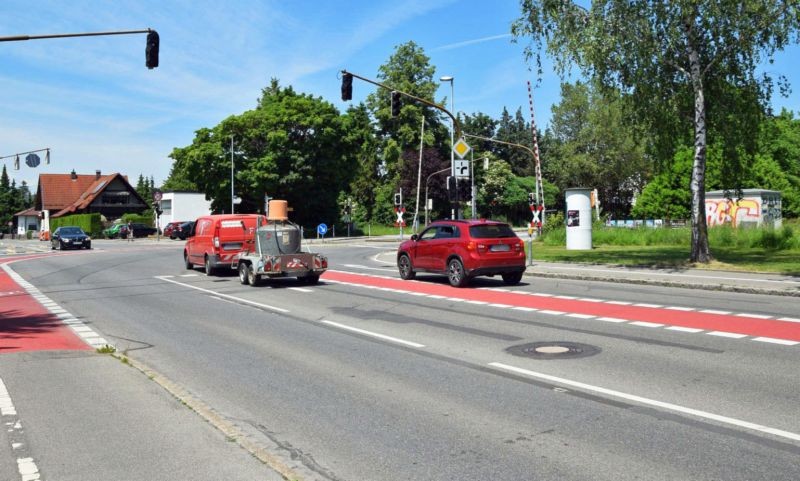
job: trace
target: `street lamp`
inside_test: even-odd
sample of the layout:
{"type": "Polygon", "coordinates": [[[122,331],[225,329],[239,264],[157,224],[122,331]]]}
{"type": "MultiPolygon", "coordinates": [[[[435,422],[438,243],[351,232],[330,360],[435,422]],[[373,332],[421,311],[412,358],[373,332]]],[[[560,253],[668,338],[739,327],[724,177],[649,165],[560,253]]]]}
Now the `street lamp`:
{"type": "Polygon", "coordinates": [[[231,146],[230,144],[231,154],[231,214],[235,213],[234,212],[234,144],[233,146],[234,136],[230,134],[231,146]]]}
{"type": "MultiPolygon", "coordinates": [[[[451,86],[451,111],[455,113],[454,104],[454,76],[443,76],[439,78],[441,82],[449,82],[451,86]]],[[[451,175],[455,175],[454,168],[454,123],[451,118],[451,129],[450,127],[451,144],[450,148],[451,152],[451,175]]],[[[456,206],[455,210],[451,209],[451,217],[455,219],[458,217],[458,189],[456,189],[456,206]]]]}

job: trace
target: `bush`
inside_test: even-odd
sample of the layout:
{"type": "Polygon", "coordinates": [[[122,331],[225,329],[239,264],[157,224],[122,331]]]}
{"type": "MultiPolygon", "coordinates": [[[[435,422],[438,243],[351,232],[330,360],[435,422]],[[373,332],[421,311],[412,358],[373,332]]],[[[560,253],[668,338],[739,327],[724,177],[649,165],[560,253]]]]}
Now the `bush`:
{"type": "Polygon", "coordinates": [[[51,231],[55,231],[58,227],[65,226],[78,226],[91,236],[98,237],[101,235],[103,228],[100,213],[92,213],[90,214],[79,214],[55,218],[50,218],[50,227],[51,231]]]}
{"type": "Polygon", "coordinates": [[[128,222],[135,223],[141,223],[154,228],[154,222],[153,215],[129,213],[125,213],[121,218],[122,222],[127,224],[128,222]]]}

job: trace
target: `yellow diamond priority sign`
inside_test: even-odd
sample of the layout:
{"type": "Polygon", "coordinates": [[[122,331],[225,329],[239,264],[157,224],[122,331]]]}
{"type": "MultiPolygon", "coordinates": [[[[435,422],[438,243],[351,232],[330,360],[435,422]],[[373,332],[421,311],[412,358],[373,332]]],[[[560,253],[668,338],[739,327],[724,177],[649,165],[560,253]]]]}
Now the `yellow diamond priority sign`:
{"type": "Polygon", "coordinates": [[[458,158],[463,158],[472,148],[465,142],[463,138],[461,138],[454,144],[453,149],[454,153],[460,157],[458,158]]]}

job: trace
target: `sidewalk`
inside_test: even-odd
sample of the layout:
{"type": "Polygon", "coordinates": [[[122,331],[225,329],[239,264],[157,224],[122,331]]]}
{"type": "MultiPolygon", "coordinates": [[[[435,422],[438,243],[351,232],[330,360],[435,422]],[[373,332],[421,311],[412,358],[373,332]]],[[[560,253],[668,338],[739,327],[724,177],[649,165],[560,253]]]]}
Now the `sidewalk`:
{"type": "Polygon", "coordinates": [[[685,268],[635,268],[607,265],[549,262],[535,261],[527,267],[526,275],[553,278],[654,285],[699,289],[775,295],[800,296],[800,278],[786,275],[685,268]]]}
{"type": "MultiPolygon", "coordinates": [[[[11,271],[0,267],[0,414],[4,428],[0,432],[0,479],[23,481],[51,480],[72,481],[146,481],[175,479],[208,480],[253,480],[278,481],[285,478],[239,446],[245,443],[256,445],[236,427],[208,420],[215,413],[184,392],[178,400],[178,388],[164,389],[166,382],[156,373],[142,371],[143,367],[134,361],[99,353],[94,348],[105,343],[87,326],[11,271]]],[[[0,264],[17,262],[43,255],[32,255],[0,258],[0,264]]]]}

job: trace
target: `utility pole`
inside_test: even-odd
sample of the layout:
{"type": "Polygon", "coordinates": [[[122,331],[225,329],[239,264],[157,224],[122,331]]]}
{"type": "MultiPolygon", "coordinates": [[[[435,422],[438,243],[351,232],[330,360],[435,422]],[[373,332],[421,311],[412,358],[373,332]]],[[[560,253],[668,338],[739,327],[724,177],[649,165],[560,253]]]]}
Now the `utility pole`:
{"type": "Polygon", "coordinates": [[[231,214],[235,213],[234,212],[234,149],[234,136],[230,135],[231,142],[230,146],[231,156],[231,214]]]}

